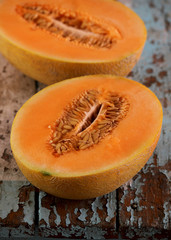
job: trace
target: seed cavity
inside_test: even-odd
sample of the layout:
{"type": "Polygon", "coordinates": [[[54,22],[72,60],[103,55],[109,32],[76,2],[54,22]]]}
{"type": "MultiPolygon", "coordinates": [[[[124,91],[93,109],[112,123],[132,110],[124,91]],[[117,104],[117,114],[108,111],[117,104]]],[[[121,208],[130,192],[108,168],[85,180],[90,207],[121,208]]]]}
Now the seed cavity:
{"type": "Polygon", "coordinates": [[[86,149],[100,142],[104,138],[111,133],[126,116],[129,110],[130,103],[127,98],[117,93],[109,92],[105,93],[92,89],[82,93],[69,104],[64,111],[60,118],[56,120],[55,124],[50,126],[51,134],[49,143],[54,155],[59,156],[68,152],[73,151],[78,151],[86,149]]]}
{"type": "Polygon", "coordinates": [[[89,16],[84,13],[58,8],[55,9],[47,5],[33,4],[29,4],[19,5],[16,6],[16,11],[21,17],[34,26],[39,29],[45,30],[57,37],[65,39],[67,41],[73,42],[76,44],[83,44],[84,46],[98,48],[111,48],[116,42],[122,38],[120,32],[116,27],[111,24],[105,24],[100,20],[89,16]]]}

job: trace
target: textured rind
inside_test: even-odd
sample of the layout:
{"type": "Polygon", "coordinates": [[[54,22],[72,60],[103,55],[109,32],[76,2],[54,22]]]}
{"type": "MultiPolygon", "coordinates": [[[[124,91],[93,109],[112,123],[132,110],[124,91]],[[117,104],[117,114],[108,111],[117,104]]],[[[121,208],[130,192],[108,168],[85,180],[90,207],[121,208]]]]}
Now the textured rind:
{"type": "Polygon", "coordinates": [[[25,166],[22,160],[15,156],[15,152],[13,148],[14,156],[20,169],[28,180],[37,187],[46,192],[58,197],[70,199],[88,199],[103,195],[112,191],[119,187],[124,183],[133,177],[145,164],[148,160],[152,154],[157,144],[160,134],[160,129],[154,140],[152,145],[146,146],[146,148],[142,150],[133,157],[125,161],[123,159],[123,163],[115,167],[102,172],[98,172],[94,174],[87,175],[75,177],[61,177],[50,175],[52,176],[46,176],[39,172],[29,168],[25,166]]]}
{"type": "Polygon", "coordinates": [[[112,74],[118,76],[126,76],[132,69],[135,65],[139,59],[143,49],[144,45],[136,51],[131,53],[128,55],[120,59],[112,61],[98,62],[89,61],[89,62],[79,62],[74,61],[72,62],[65,60],[61,60],[57,58],[55,59],[49,58],[45,56],[36,54],[36,53],[23,49],[11,42],[0,33],[0,52],[17,68],[22,72],[30,77],[39,81],[45,84],[49,85],[62,80],[77,77],[86,75],[101,74],[112,74]]]}

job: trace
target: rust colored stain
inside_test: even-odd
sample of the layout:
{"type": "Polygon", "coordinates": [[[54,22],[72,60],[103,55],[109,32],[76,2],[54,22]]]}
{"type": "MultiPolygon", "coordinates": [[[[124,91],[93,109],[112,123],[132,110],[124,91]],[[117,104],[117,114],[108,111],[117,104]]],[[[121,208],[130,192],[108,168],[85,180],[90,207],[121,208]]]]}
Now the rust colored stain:
{"type": "Polygon", "coordinates": [[[131,206],[132,209],[137,210],[138,210],[138,204],[137,203],[133,203],[131,206]]]}
{"type": "Polygon", "coordinates": [[[128,77],[134,77],[134,72],[132,70],[128,75],[128,77]]]}
{"type": "Polygon", "coordinates": [[[158,155],[157,154],[153,154],[153,158],[154,164],[157,168],[157,166],[158,155]]]}
{"type": "Polygon", "coordinates": [[[148,77],[147,77],[143,80],[145,80],[144,85],[147,85],[145,86],[149,87],[153,84],[156,84],[157,86],[161,86],[161,84],[158,80],[157,82],[157,78],[154,76],[150,76],[148,77]]]}
{"type": "Polygon", "coordinates": [[[167,71],[160,71],[159,74],[158,74],[161,79],[162,79],[167,76],[168,76],[167,71]]]}
{"type": "Polygon", "coordinates": [[[155,40],[151,40],[150,42],[152,45],[155,44],[155,40]]]}
{"type": "Polygon", "coordinates": [[[1,157],[1,158],[10,163],[12,159],[13,158],[11,154],[9,154],[7,148],[5,148],[3,153],[1,157]]]}
{"type": "Polygon", "coordinates": [[[155,54],[152,56],[153,60],[153,64],[159,63],[163,63],[165,60],[164,55],[162,54],[155,54]]]}
{"type": "Polygon", "coordinates": [[[31,185],[24,186],[19,189],[19,193],[18,198],[19,196],[19,202],[24,202],[29,200],[29,196],[32,191],[34,191],[34,187],[30,184],[31,185]]]}
{"type": "Polygon", "coordinates": [[[2,135],[0,135],[0,140],[5,140],[5,137],[2,135]]]}
{"type": "Polygon", "coordinates": [[[149,68],[145,71],[150,74],[151,73],[153,73],[153,69],[151,68],[149,68]]]}
{"type": "Polygon", "coordinates": [[[169,20],[169,16],[170,15],[166,14],[164,16],[165,27],[166,31],[169,31],[171,27],[171,24],[169,20]]]}
{"type": "Polygon", "coordinates": [[[5,167],[4,168],[4,172],[10,171],[9,170],[9,168],[5,167]]]}
{"type": "Polygon", "coordinates": [[[152,1],[149,2],[149,7],[154,8],[155,8],[154,2],[152,1]]]}
{"type": "Polygon", "coordinates": [[[157,22],[158,21],[158,17],[156,16],[154,16],[154,21],[157,22]]]}
{"type": "Polygon", "coordinates": [[[171,159],[169,158],[167,163],[163,166],[160,167],[161,170],[164,170],[168,169],[169,173],[171,170],[171,159]]]}
{"type": "Polygon", "coordinates": [[[4,66],[2,70],[3,73],[6,73],[6,68],[8,67],[4,66]]]}
{"type": "Polygon", "coordinates": [[[163,107],[166,108],[167,108],[168,104],[168,101],[166,97],[164,97],[163,102],[163,107]]]}

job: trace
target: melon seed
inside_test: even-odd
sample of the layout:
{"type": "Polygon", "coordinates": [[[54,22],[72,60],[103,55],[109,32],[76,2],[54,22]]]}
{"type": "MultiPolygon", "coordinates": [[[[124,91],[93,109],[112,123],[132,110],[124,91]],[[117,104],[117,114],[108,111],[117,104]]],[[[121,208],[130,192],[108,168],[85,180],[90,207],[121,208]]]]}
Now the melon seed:
{"type": "Polygon", "coordinates": [[[38,28],[43,29],[49,32],[59,36],[68,41],[73,41],[77,44],[82,44],[86,47],[105,48],[111,48],[115,43],[121,39],[121,35],[115,26],[110,26],[110,30],[105,26],[103,26],[103,22],[101,20],[91,16],[91,18],[86,14],[74,11],[59,8],[57,9],[51,8],[50,6],[46,6],[39,4],[34,4],[29,3],[22,5],[17,5],[16,12],[28,22],[30,22],[38,28]]]}
{"type": "Polygon", "coordinates": [[[72,151],[81,151],[99,143],[103,138],[111,133],[118,125],[121,120],[126,116],[129,109],[129,103],[127,99],[123,96],[122,97],[118,94],[109,92],[107,96],[108,97],[104,97],[102,92],[94,90],[88,90],[81,94],[70,103],[66,108],[60,118],[56,122],[55,127],[50,127],[52,131],[49,143],[52,147],[54,152],[58,156],[66,153],[72,151]],[[90,99],[92,102],[89,108],[86,107],[87,99],[90,99]],[[80,103],[84,106],[80,109],[80,103]]]}

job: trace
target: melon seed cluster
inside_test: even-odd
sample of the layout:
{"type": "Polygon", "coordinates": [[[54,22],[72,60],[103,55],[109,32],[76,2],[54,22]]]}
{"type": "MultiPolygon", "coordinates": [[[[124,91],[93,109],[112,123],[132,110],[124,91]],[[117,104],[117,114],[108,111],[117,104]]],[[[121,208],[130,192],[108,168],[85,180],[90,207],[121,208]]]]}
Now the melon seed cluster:
{"type": "Polygon", "coordinates": [[[73,100],[71,104],[66,108],[61,118],[56,121],[55,126],[50,126],[52,130],[51,140],[49,142],[53,150],[53,154],[60,155],[70,151],[77,151],[86,149],[96,144],[107,135],[110,134],[113,129],[117,127],[119,123],[126,115],[129,109],[129,102],[125,97],[121,96],[116,93],[109,92],[103,96],[103,93],[95,90],[88,90],[81,94],[78,98],[73,100]]]}
{"type": "Polygon", "coordinates": [[[38,4],[26,4],[22,6],[18,5],[16,8],[17,13],[21,16],[28,22],[34,24],[37,28],[42,29],[54,34],[59,37],[61,37],[69,41],[74,41],[74,43],[78,43],[83,44],[89,47],[104,48],[111,48],[116,41],[121,38],[119,31],[113,27],[109,27],[112,29],[108,29],[102,26],[98,21],[94,19],[90,19],[89,17],[84,15],[79,12],[79,13],[73,11],[61,9],[54,9],[49,6],[42,5],[38,4]]]}

